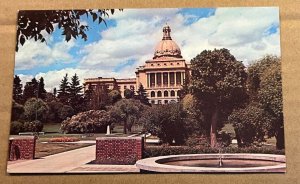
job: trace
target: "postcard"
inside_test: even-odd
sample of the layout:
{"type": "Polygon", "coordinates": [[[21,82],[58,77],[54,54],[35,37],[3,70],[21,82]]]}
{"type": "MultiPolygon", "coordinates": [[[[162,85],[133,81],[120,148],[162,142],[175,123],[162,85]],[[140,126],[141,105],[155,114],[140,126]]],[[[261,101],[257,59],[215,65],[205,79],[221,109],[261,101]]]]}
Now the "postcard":
{"type": "Polygon", "coordinates": [[[281,66],[279,7],[225,7],[223,8],[169,8],[147,9],[97,9],[75,10],[20,10],[18,14],[16,38],[15,67],[7,170],[9,174],[46,173],[227,173],[286,173],[286,167],[283,113],[281,66]]]}

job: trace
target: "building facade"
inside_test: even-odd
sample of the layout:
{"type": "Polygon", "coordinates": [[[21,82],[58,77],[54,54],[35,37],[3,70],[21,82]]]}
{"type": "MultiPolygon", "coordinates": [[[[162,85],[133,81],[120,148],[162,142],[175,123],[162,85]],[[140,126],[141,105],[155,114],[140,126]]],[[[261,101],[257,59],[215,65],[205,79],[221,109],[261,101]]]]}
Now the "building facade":
{"type": "Polygon", "coordinates": [[[127,89],[133,89],[137,90],[140,85],[143,85],[147,93],[150,103],[155,104],[165,104],[173,102],[177,102],[179,98],[179,90],[181,89],[185,79],[190,76],[190,65],[186,63],[185,59],[182,57],[180,47],[171,39],[171,31],[170,27],[166,25],[163,29],[163,38],[157,45],[154,52],[154,57],[151,59],[146,61],[144,65],[137,68],[135,73],[137,78],[120,79],[110,78],[101,78],[103,77],[84,79],[84,85],[86,90],[89,85],[95,86],[98,85],[107,85],[109,89],[118,89],[121,93],[122,97],[124,97],[124,91],[127,89]]]}

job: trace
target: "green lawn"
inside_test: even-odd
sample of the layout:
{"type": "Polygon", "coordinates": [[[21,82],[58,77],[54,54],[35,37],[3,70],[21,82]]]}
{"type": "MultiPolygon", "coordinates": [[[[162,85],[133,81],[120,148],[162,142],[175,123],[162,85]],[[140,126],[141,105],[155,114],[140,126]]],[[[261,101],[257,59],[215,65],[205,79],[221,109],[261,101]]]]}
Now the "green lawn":
{"type": "Polygon", "coordinates": [[[60,132],[60,128],[61,124],[59,123],[44,123],[43,132],[44,132],[48,133],[47,132],[51,133],[49,132],[53,133],[57,132],[58,133],[60,132]]]}

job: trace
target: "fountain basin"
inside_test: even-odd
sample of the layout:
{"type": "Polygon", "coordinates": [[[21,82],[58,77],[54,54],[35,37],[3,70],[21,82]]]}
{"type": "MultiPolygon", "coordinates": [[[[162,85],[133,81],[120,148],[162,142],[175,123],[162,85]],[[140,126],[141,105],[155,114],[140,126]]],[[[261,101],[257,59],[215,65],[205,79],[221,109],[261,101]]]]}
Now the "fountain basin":
{"type": "Polygon", "coordinates": [[[284,155],[264,154],[199,154],[186,154],[184,155],[173,155],[154,157],[144,159],[136,161],[136,166],[140,169],[145,171],[158,172],[185,172],[214,173],[246,173],[267,172],[284,173],[286,169],[286,158],[284,155]],[[222,167],[219,166],[220,156],[222,159],[222,167]]]}

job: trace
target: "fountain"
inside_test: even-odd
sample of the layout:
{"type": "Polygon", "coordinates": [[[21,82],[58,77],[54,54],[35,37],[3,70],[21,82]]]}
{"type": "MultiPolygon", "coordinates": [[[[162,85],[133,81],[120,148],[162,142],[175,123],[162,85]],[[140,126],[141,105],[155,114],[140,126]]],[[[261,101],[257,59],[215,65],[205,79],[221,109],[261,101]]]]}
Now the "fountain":
{"type": "Polygon", "coordinates": [[[154,157],[143,159],[136,162],[136,166],[143,171],[160,172],[189,172],[212,173],[242,173],[271,172],[285,172],[286,166],[285,159],[285,155],[263,154],[249,154],[237,153],[233,154],[221,153],[221,151],[216,154],[193,154],[177,155],[173,155],[154,157]]]}

